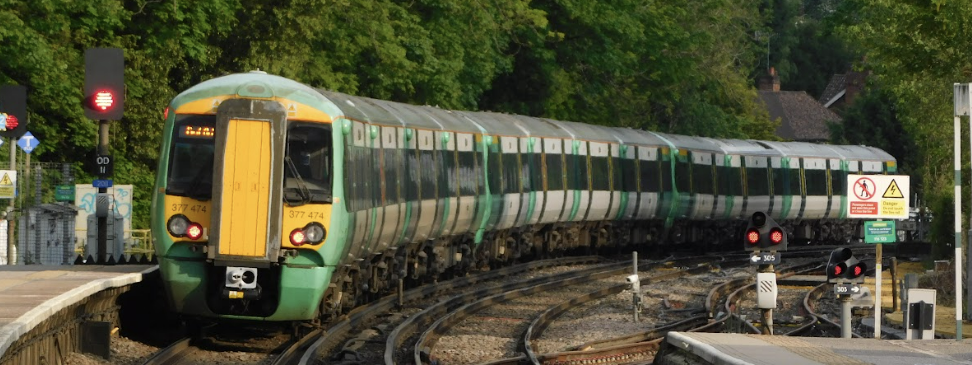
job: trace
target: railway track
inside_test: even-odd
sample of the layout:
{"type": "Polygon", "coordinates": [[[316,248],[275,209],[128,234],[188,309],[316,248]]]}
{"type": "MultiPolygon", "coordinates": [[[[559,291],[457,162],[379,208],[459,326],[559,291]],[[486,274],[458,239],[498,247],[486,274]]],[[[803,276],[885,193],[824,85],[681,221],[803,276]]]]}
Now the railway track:
{"type": "MultiPolygon", "coordinates": [[[[569,318],[579,309],[611,296],[627,296],[630,305],[630,285],[619,279],[630,273],[630,262],[626,260],[611,261],[598,257],[575,257],[531,262],[411,289],[399,295],[390,295],[356,309],[333,323],[325,331],[309,334],[298,344],[283,346],[260,363],[285,364],[347,364],[351,363],[426,364],[442,359],[449,346],[443,339],[452,336],[451,331],[462,328],[467,321],[498,321],[506,334],[492,333],[487,335],[507,338],[519,356],[483,357],[476,363],[552,363],[565,364],[598,361],[604,364],[630,362],[653,357],[666,333],[670,331],[748,332],[760,333],[759,323],[743,319],[729,307],[729,303],[739,302],[752,287],[752,274],[736,277],[726,273],[747,263],[748,254],[738,253],[729,255],[692,257],[642,263],[642,285],[648,310],[643,312],[644,330],[602,338],[589,338],[585,341],[569,340],[583,344],[566,347],[547,346],[545,336],[552,330],[551,338],[556,339],[558,327],[571,326],[557,319],[569,318]],[[670,290],[681,286],[710,288],[678,294],[695,299],[681,300],[652,296],[653,287],[670,290]],[[543,302],[531,314],[515,318],[505,315],[510,309],[501,305],[525,305],[531,301],[543,302]]],[[[840,326],[814,314],[806,314],[804,323],[786,323],[784,332],[794,335],[839,336],[840,326]]],[[[199,348],[182,343],[163,351],[146,364],[183,363],[199,348]],[[169,351],[176,355],[160,355],[169,351]]],[[[804,313],[812,313],[814,304],[827,294],[828,286],[809,288],[782,288],[780,296],[795,297],[804,289],[808,293],[799,306],[804,313]]],[[[793,270],[818,271],[820,258],[825,256],[828,248],[787,252],[787,260],[811,256],[817,263],[779,269],[781,280],[793,270]]],[[[801,302],[797,298],[785,302],[801,302]]],[[[461,347],[451,351],[465,351],[461,347]]]]}

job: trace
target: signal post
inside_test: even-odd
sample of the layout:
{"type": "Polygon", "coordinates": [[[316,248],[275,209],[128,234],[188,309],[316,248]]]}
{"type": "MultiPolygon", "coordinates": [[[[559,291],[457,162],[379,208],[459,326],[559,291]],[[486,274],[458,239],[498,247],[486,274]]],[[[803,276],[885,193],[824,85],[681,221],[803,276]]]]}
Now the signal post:
{"type": "Polygon", "coordinates": [[[778,290],[776,284],[776,275],[774,265],[781,262],[780,251],[786,251],[788,243],[787,235],[780,225],[763,212],[755,212],[749,219],[743,240],[744,250],[754,252],[750,263],[759,265],[756,279],[757,303],[762,312],[763,334],[773,335],[773,310],[776,306],[776,301],[778,290]]]}
{"type": "MultiPolygon", "coordinates": [[[[861,292],[860,282],[863,282],[864,276],[867,270],[866,264],[854,257],[852,251],[848,248],[838,248],[833,251],[830,256],[827,267],[827,280],[829,284],[833,278],[837,280],[833,290],[841,302],[841,338],[851,338],[851,307],[852,295],[861,292]]],[[[880,303],[878,302],[878,311],[880,312],[880,303]]]]}
{"type": "MultiPolygon", "coordinates": [[[[27,115],[26,104],[27,95],[25,86],[17,85],[2,85],[0,89],[0,120],[0,136],[10,139],[10,170],[15,176],[16,170],[16,141],[27,132],[27,126],[29,119],[27,115]]],[[[15,249],[14,217],[15,201],[15,188],[10,188],[12,190],[0,192],[0,199],[10,199],[5,218],[8,224],[7,253],[7,264],[12,265],[16,262],[15,249]]]]}
{"type": "Polygon", "coordinates": [[[124,75],[124,60],[123,51],[119,48],[94,48],[85,50],[85,68],[84,103],[85,113],[88,118],[99,121],[99,141],[95,173],[99,179],[92,184],[99,189],[96,201],[96,214],[98,221],[98,263],[104,264],[108,262],[107,247],[107,220],[110,200],[107,195],[107,188],[112,186],[111,179],[113,162],[108,148],[109,136],[109,126],[111,120],[120,120],[123,115],[125,94],[124,75]]]}

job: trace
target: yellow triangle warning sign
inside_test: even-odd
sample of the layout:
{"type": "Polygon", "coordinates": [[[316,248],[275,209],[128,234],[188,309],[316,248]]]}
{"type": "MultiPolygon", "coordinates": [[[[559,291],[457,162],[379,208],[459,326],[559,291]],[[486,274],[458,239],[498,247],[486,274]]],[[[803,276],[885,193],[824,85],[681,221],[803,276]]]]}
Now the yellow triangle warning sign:
{"type": "Polygon", "coordinates": [[[895,180],[892,179],[888,187],[885,191],[882,197],[885,198],[904,198],[900,189],[897,184],[895,180]]]}
{"type": "Polygon", "coordinates": [[[0,185],[13,185],[13,183],[9,176],[9,175],[10,174],[4,173],[2,179],[0,179],[0,185]]]}

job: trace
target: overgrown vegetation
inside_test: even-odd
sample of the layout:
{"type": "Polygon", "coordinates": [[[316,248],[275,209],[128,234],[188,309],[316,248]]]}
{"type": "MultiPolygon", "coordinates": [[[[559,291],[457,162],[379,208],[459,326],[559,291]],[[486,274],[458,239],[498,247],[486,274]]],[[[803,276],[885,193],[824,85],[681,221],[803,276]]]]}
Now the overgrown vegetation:
{"type": "MultiPolygon", "coordinates": [[[[48,162],[84,161],[88,171],[95,150],[97,125],[84,118],[81,102],[84,50],[91,47],[120,47],[125,51],[127,96],[125,118],[112,124],[110,145],[115,158],[115,184],[135,184],[133,227],[146,227],[163,111],[171,98],[195,83],[228,73],[260,69],[316,86],[353,94],[447,108],[500,111],[592,123],[712,137],[772,139],[776,127],[757,100],[753,81],[773,65],[780,73],[784,90],[805,90],[817,98],[832,74],[846,72],[852,62],[857,70],[871,70],[873,91],[864,95],[862,105],[851,108],[837,141],[872,145],[894,152],[903,173],[911,174],[920,185],[911,187],[934,202],[945,202],[950,194],[951,83],[969,81],[972,62],[967,45],[971,30],[970,2],[855,0],[674,0],[670,1],[506,0],[471,2],[460,0],[198,0],[0,0],[0,84],[27,85],[31,132],[43,142],[31,157],[48,162]],[[863,134],[861,128],[878,125],[882,133],[863,134]]],[[[91,180],[85,171],[77,171],[79,183],[91,180]]],[[[0,160],[6,159],[6,149],[0,147],[0,160]]]]}

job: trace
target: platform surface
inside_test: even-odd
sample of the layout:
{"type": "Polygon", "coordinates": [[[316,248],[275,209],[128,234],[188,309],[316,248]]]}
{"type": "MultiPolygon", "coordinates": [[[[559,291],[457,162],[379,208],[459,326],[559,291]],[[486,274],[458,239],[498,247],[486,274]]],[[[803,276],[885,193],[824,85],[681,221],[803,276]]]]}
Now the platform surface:
{"type": "Polygon", "coordinates": [[[926,365],[963,364],[972,365],[972,340],[939,339],[935,340],[890,340],[771,336],[719,333],[670,332],[666,339],[668,343],[697,355],[711,364],[798,365],[825,364],[855,365],[862,364],[903,365],[926,365]]]}
{"type": "Polygon", "coordinates": [[[128,285],[142,281],[144,275],[158,269],[157,265],[115,265],[111,266],[93,265],[69,265],[57,266],[35,265],[1,265],[0,270],[0,354],[4,353],[17,339],[60,310],[77,303],[89,296],[106,289],[128,285]]]}

